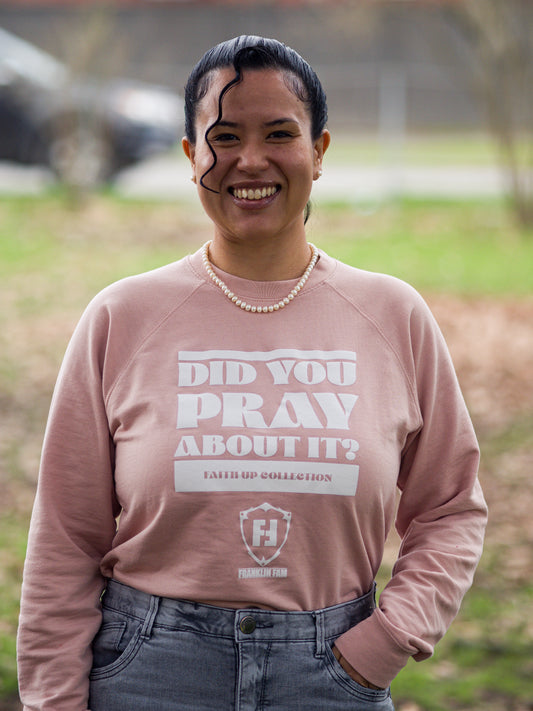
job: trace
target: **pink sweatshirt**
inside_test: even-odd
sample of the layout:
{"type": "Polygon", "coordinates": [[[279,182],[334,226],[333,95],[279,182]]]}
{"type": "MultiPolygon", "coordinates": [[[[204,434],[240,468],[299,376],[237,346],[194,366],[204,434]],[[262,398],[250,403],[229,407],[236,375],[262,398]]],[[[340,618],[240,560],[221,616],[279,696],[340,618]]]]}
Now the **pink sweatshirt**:
{"type": "MultiPolygon", "coordinates": [[[[340,637],[336,645],[354,668],[376,685],[387,686],[410,657],[426,659],[451,622],[472,579],[481,551],[487,511],[477,479],[478,447],[443,338],[420,295],[398,279],[351,268],[323,254],[301,294],[285,309],[266,315],[236,309],[206,275],[199,252],[174,264],[109,286],[91,302],[72,337],[57,383],[46,433],[24,577],[19,636],[19,687],[26,710],[82,711],[87,709],[92,640],[100,624],[99,597],[108,576],[149,593],[236,608],[256,605],[267,609],[312,610],[354,599],[371,588],[395,514],[397,486],[402,493],[395,524],[403,540],[398,562],[372,616],[340,637]]],[[[253,282],[221,274],[232,290],[253,304],[275,303],[287,294],[295,282],[253,282]]]]}

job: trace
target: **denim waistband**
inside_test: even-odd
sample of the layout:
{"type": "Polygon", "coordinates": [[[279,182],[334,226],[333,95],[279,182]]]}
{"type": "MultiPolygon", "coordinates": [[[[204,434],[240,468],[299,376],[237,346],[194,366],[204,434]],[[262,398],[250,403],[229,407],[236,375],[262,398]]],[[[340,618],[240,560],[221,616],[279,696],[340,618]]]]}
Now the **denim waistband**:
{"type": "Polygon", "coordinates": [[[237,609],[220,607],[183,600],[156,596],[136,589],[114,580],[109,580],[103,596],[103,606],[138,619],[146,626],[188,631],[231,638],[244,642],[249,640],[294,641],[334,639],[370,615],[375,607],[375,586],[366,594],[354,600],[313,611],[274,611],[259,609],[254,607],[237,609]]]}

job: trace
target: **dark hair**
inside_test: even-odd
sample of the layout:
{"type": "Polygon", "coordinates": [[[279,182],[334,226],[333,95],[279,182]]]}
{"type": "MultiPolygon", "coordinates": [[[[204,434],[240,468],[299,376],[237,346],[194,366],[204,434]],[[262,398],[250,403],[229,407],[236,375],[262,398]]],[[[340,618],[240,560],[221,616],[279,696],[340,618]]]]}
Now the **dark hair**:
{"type": "Polygon", "coordinates": [[[294,50],[277,40],[250,35],[243,35],[216,45],[205,54],[193,69],[188,79],[185,89],[185,132],[188,139],[193,145],[196,141],[195,123],[198,104],[209,89],[211,74],[214,70],[234,66],[236,77],[221,90],[220,101],[229,87],[241,80],[241,69],[260,69],[271,68],[285,70],[297,80],[290,86],[298,97],[307,104],[312,122],[312,139],[319,138],[327,122],[327,106],[325,93],[316,74],[309,64],[294,50]]]}
{"type": "MultiPolygon", "coordinates": [[[[196,144],[196,120],[198,104],[205,96],[209,88],[213,71],[219,69],[233,66],[236,76],[221,89],[218,101],[218,115],[214,123],[210,125],[205,133],[205,140],[213,156],[213,164],[200,179],[200,183],[205,189],[213,191],[202,182],[206,175],[215,167],[217,160],[216,153],[209,141],[209,132],[222,120],[222,102],[227,90],[242,80],[242,69],[278,69],[287,73],[287,80],[292,91],[307,105],[311,121],[311,131],[314,141],[321,136],[327,121],[327,109],[326,96],[319,79],[313,69],[296,51],[276,40],[250,35],[242,35],[217,45],[204,54],[191,72],[185,88],[185,133],[190,143],[196,144]]],[[[309,206],[305,215],[307,220],[309,212],[309,206]]]]}

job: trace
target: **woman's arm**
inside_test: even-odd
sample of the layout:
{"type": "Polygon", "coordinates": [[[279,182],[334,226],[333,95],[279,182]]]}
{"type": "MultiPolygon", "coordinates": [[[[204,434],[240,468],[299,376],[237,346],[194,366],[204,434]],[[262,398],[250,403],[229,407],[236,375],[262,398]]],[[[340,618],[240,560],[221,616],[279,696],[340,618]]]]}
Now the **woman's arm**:
{"type": "Polygon", "coordinates": [[[425,304],[420,302],[411,315],[408,338],[401,344],[403,367],[412,384],[413,397],[420,412],[421,428],[409,435],[403,448],[398,483],[401,494],[396,523],[402,542],[391,580],[380,595],[378,607],[370,617],[340,637],[336,642],[339,652],[359,674],[376,686],[386,687],[412,656],[417,662],[432,655],[435,645],[450,625],[472,580],[481,552],[487,513],[486,506],[477,477],[479,450],[472,426],[444,340],[425,304]]]}
{"type": "Polygon", "coordinates": [[[23,580],[18,645],[19,684],[21,697],[26,710],[82,711],[87,710],[89,674],[92,662],[91,643],[100,623],[99,600],[104,584],[99,568],[101,558],[110,547],[116,529],[115,517],[119,511],[113,488],[113,451],[104,402],[102,379],[105,357],[106,315],[101,312],[96,319],[83,318],[71,341],[56,384],[44,441],[37,494],[32,518],[23,580]]]}

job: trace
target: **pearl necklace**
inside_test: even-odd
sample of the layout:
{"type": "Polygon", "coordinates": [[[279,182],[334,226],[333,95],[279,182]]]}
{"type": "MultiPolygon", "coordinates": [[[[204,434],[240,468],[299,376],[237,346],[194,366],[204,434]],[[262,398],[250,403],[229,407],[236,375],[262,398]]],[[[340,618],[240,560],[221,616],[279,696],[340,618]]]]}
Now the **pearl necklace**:
{"type": "Polygon", "coordinates": [[[275,304],[264,306],[252,306],[233,293],[225,283],[215,273],[209,260],[209,247],[212,242],[208,241],[202,246],[202,257],[203,263],[208,274],[212,281],[217,285],[230,301],[243,310],[254,313],[267,313],[277,311],[288,305],[299,293],[307,281],[319,257],[318,249],[313,244],[309,244],[312,250],[312,257],[303,275],[297,284],[286,297],[275,304]]]}

